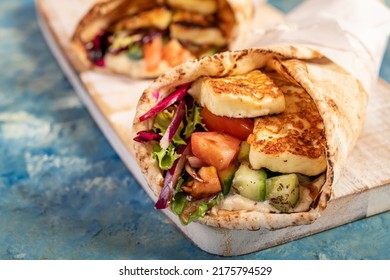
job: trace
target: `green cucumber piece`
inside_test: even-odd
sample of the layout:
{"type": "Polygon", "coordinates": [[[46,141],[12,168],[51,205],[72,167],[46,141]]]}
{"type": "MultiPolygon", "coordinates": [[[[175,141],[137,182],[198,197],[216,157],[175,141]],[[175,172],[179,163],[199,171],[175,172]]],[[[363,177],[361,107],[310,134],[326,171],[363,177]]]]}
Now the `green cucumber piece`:
{"type": "Polygon", "coordinates": [[[143,54],[142,47],[140,45],[136,45],[134,44],[130,46],[127,52],[127,55],[130,60],[138,60],[142,59],[144,55],[143,54]]]}
{"type": "Polygon", "coordinates": [[[236,172],[232,183],[232,187],[241,195],[252,200],[257,201],[265,201],[265,196],[266,180],[267,176],[266,172],[262,169],[258,170],[254,170],[250,168],[247,164],[241,164],[236,172]]]}
{"type": "Polygon", "coordinates": [[[277,209],[282,212],[287,212],[291,209],[295,207],[299,199],[299,182],[297,174],[292,173],[273,177],[266,179],[266,194],[265,199],[269,201],[271,205],[277,209]]]}
{"type": "Polygon", "coordinates": [[[246,141],[242,141],[240,147],[238,155],[238,161],[242,163],[245,162],[249,162],[249,160],[250,144],[246,141]]]}
{"type": "Polygon", "coordinates": [[[237,170],[237,166],[234,164],[230,164],[227,168],[222,170],[218,171],[218,175],[221,183],[222,185],[222,193],[225,195],[229,193],[235,173],[237,170]]]}

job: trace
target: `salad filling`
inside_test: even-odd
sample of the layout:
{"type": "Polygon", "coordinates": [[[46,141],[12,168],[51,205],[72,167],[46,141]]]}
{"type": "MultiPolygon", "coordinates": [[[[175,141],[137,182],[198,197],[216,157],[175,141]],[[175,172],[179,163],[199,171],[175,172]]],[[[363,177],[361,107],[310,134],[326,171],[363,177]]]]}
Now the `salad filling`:
{"type": "Polygon", "coordinates": [[[134,140],[153,147],[153,156],[164,176],[163,186],[155,207],[160,210],[169,207],[179,216],[182,223],[187,224],[216,209],[233,210],[257,210],[269,213],[286,213],[308,211],[317,198],[319,191],[325,180],[326,167],[324,126],[312,99],[306,92],[275,72],[261,72],[256,70],[243,75],[233,76],[233,80],[241,82],[231,87],[232,77],[215,78],[203,77],[193,82],[178,87],[159,103],[138,119],[142,121],[153,120],[152,130],[138,132],[134,140]],[[237,103],[248,102],[253,109],[247,114],[242,111],[239,116],[231,117],[232,98],[236,98],[237,103]],[[253,79],[254,71],[256,75],[261,75],[265,85],[260,87],[253,79]],[[224,114],[223,107],[225,103],[229,103],[228,110],[224,114]],[[268,108],[277,108],[277,112],[269,112],[268,108]],[[214,89],[223,87],[225,92],[214,89]],[[261,110],[255,110],[257,106],[263,106],[261,110]],[[253,116],[253,112],[264,115],[253,116]]]}
{"type": "Polygon", "coordinates": [[[108,64],[114,68],[121,64],[129,65],[143,63],[146,72],[153,73],[164,67],[173,67],[187,60],[214,54],[214,53],[228,49],[228,39],[232,32],[234,21],[234,13],[226,1],[207,0],[204,8],[199,8],[193,3],[182,1],[170,1],[163,4],[157,5],[146,5],[145,9],[135,14],[129,14],[123,16],[98,33],[94,38],[84,44],[88,58],[94,65],[105,68],[108,64]]]}

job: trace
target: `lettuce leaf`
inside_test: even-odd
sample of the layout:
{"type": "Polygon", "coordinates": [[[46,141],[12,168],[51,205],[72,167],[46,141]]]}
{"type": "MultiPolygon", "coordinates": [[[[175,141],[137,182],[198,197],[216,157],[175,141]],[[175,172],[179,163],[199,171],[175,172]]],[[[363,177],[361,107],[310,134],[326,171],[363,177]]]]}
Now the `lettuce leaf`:
{"type": "Polygon", "coordinates": [[[173,165],[176,159],[178,159],[181,155],[177,153],[176,153],[174,145],[171,143],[167,149],[162,149],[158,144],[153,147],[153,159],[157,159],[160,169],[165,170],[166,170],[170,169],[173,165]]]}
{"type": "Polygon", "coordinates": [[[211,199],[187,200],[187,194],[183,192],[177,192],[174,197],[171,203],[171,207],[172,211],[178,215],[181,221],[185,226],[192,222],[204,216],[207,212],[211,208],[219,203],[223,198],[222,192],[218,195],[211,199]]]}
{"type": "Polygon", "coordinates": [[[186,193],[182,192],[179,192],[175,194],[174,198],[171,203],[171,208],[173,212],[179,216],[180,216],[183,211],[187,200],[186,197],[187,197],[186,193]]]}
{"type": "Polygon", "coordinates": [[[186,120],[187,124],[185,128],[184,134],[183,134],[186,139],[190,137],[191,135],[195,130],[198,125],[199,125],[205,129],[206,129],[204,124],[202,123],[201,112],[201,108],[194,103],[196,102],[193,102],[193,104],[191,108],[186,110],[186,120]]]}

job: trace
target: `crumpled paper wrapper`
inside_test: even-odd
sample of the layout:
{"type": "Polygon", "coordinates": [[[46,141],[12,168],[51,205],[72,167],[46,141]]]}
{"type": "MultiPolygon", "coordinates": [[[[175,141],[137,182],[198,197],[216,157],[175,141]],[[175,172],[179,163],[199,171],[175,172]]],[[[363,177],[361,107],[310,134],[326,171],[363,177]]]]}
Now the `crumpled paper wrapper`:
{"type": "Polygon", "coordinates": [[[390,32],[390,11],[384,4],[377,0],[307,0],[291,12],[287,14],[283,22],[269,29],[252,29],[253,36],[259,38],[248,47],[255,47],[285,44],[304,45],[316,50],[343,68],[360,81],[366,90],[370,92],[373,86],[377,81],[381,64],[390,32]]]}

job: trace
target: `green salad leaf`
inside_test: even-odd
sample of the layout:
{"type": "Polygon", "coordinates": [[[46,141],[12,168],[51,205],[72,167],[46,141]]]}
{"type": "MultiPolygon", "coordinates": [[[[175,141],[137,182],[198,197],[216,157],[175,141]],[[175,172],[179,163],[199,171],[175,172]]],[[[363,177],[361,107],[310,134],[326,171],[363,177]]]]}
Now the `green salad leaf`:
{"type": "Polygon", "coordinates": [[[171,208],[173,212],[177,214],[180,218],[181,222],[185,225],[187,225],[192,222],[204,216],[209,209],[216,205],[221,201],[223,197],[222,192],[215,197],[211,199],[187,200],[187,194],[183,192],[177,192],[174,197],[171,204],[171,208]]]}
{"type": "Polygon", "coordinates": [[[176,154],[175,147],[171,144],[167,147],[169,148],[165,149],[161,148],[158,144],[154,145],[153,150],[153,159],[157,159],[159,166],[162,170],[166,170],[170,169],[173,165],[176,159],[178,159],[181,155],[177,153],[176,154]]]}
{"type": "Polygon", "coordinates": [[[187,201],[186,196],[187,198],[187,194],[183,192],[177,192],[175,195],[173,201],[172,199],[171,207],[172,211],[179,216],[183,211],[187,201]]]}
{"type": "Polygon", "coordinates": [[[196,102],[193,102],[193,104],[191,108],[186,111],[186,120],[187,124],[183,135],[184,135],[185,138],[189,138],[196,128],[199,125],[205,129],[205,125],[202,123],[201,112],[201,108],[194,103],[196,102]]]}

